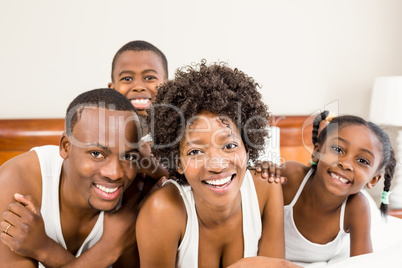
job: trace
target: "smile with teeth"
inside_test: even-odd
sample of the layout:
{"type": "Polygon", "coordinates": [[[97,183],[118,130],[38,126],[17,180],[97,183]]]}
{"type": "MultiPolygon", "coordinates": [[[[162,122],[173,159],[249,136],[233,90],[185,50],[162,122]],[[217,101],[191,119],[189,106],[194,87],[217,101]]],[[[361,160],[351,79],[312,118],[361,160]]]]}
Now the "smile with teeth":
{"type": "Polygon", "coordinates": [[[119,187],[112,188],[108,188],[104,186],[97,184],[95,184],[96,188],[97,188],[106,193],[110,194],[116,192],[119,187]]]}
{"type": "Polygon", "coordinates": [[[151,101],[148,99],[132,99],[131,101],[133,105],[145,105],[149,103],[151,101]]]}
{"type": "Polygon", "coordinates": [[[232,176],[228,176],[228,177],[216,180],[214,180],[202,181],[206,184],[213,187],[222,188],[228,185],[231,181],[233,176],[231,175],[232,176]]]}
{"type": "Polygon", "coordinates": [[[334,179],[338,180],[343,183],[346,184],[350,183],[350,180],[349,180],[338,175],[333,173],[330,173],[331,177],[334,179]]]}

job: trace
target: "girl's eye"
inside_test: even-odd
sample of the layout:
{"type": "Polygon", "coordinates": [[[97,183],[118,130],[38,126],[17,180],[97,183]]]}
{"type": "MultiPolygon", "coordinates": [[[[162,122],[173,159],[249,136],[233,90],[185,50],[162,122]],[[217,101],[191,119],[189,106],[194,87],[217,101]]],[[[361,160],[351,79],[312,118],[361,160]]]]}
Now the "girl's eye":
{"type": "Polygon", "coordinates": [[[343,151],[341,147],[337,146],[331,146],[332,149],[338,153],[342,153],[343,151]]]}
{"type": "Polygon", "coordinates": [[[92,152],[90,153],[94,158],[99,159],[104,158],[104,156],[101,152],[97,151],[92,152]]]}
{"type": "Polygon", "coordinates": [[[128,153],[130,154],[126,154],[124,157],[124,160],[134,162],[132,161],[136,161],[140,158],[139,157],[138,153],[128,153]]]}
{"type": "Polygon", "coordinates": [[[233,143],[229,143],[225,145],[224,148],[224,149],[228,149],[229,150],[233,149],[237,147],[237,144],[233,143]]]}
{"type": "Polygon", "coordinates": [[[197,149],[192,149],[194,150],[189,151],[187,155],[197,155],[201,153],[201,151],[197,149]]]}
{"type": "Polygon", "coordinates": [[[370,162],[367,160],[363,158],[361,158],[357,160],[358,162],[363,164],[368,165],[370,166],[370,162]]]}

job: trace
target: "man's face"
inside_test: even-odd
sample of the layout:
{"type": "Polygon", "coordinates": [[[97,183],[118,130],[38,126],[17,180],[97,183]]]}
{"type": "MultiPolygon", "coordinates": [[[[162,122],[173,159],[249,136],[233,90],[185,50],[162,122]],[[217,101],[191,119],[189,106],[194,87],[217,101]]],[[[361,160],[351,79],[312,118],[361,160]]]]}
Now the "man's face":
{"type": "Polygon", "coordinates": [[[161,57],[152,51],[124,51],[116,60],[113,73],[113,82],[108,85],[111,88],[116,90],[128,98],[137,110],[140,116],[146,116],[147,114],[145,110],[149,108],[152,104],[154,102],[157,91],[156,87],[167,81],[167,77],[161,57]]]}
{"type": "Polygon", "coordinates": [[[83,206],[89,206],[97,210],[109,211],[115,209],[121,200],[124,192],[130,185],[133,181],[137,173],[137,163],[139,152],[138,147],[138,143],[140,135],[138,127],[138,117],[133,111],[114,111],[102,108],[84,108],[80,117],[73,129],[71,135],[64,136],[61,141],[61,154],[65,161],[63,165],[63,169],[65,189],[64,194],[76,199],[79,204],[83,206]]]}

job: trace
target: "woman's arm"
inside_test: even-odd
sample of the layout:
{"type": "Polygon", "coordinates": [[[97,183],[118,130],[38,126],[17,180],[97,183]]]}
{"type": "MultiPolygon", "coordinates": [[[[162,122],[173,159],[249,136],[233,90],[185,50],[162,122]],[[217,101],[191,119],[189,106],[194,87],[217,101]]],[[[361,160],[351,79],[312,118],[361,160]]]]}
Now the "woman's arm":
{"type": "Polygon", "coordinates": [[[177,252],[180,242],[184,234],[186,225],[187,218],[185,207],[177,188],[172,184],[168,184],[153,193],[146,201],[139,214],[136,226],[136,231],[141,267],[175,267],[177,252]]]}
{"type": "Polygon", "coordinates": [[[260,174],[253,175],[259,201],[262,220],[262,234],[259,243],[259,248],[258,255],[263,256],[277,258],[285,258],[284,230],[283,213],[283,200],[282,187],[280,183],[269,183],[262,178],[260,174]]]}
{"type": "Polygon", "coordinates": [[[371,238],[371,218],[370,209],[368,201],[364,195],[359,192],[359,193],[349,196],[346,207],[345,216],[345,228],[350,234],[350,256],[355,256],[359,255],[373,252],[371,238]]]}

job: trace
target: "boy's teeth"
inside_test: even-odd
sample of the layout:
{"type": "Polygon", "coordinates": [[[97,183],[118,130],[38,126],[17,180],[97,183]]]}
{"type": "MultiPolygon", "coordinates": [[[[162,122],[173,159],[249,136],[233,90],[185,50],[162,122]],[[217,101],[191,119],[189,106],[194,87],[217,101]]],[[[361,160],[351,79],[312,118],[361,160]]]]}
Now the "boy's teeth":
{"type": "Polygon", "coordinates": [[[134,104],[141,104],[141,105],[149,103],[149,99],[134,99],[130,101],[134,104]]]}
{"type": "Polygon", "coordinates": [[[345,184],[349,183],[350,182],[349,180],[339,176],[333,173],[330,173],[331,177],[333,177],[333,178],[338,180],[345,184]]]}
{"type": "Polygon", "coordinates": [[[232,176],[228,176],[228,177],[222,179],[216,180],[210,180],[204,182],[210,185],[217,186],[218,186],[226,184],[231,181],[232,176]]]}
{"type": "Polygon", "coordinates": [[[98,184],[96,184],[96,187],[104,192],[109,193],[109,194],[115,192],[119,187],[112,188],[108,188],[98,184]]]}

